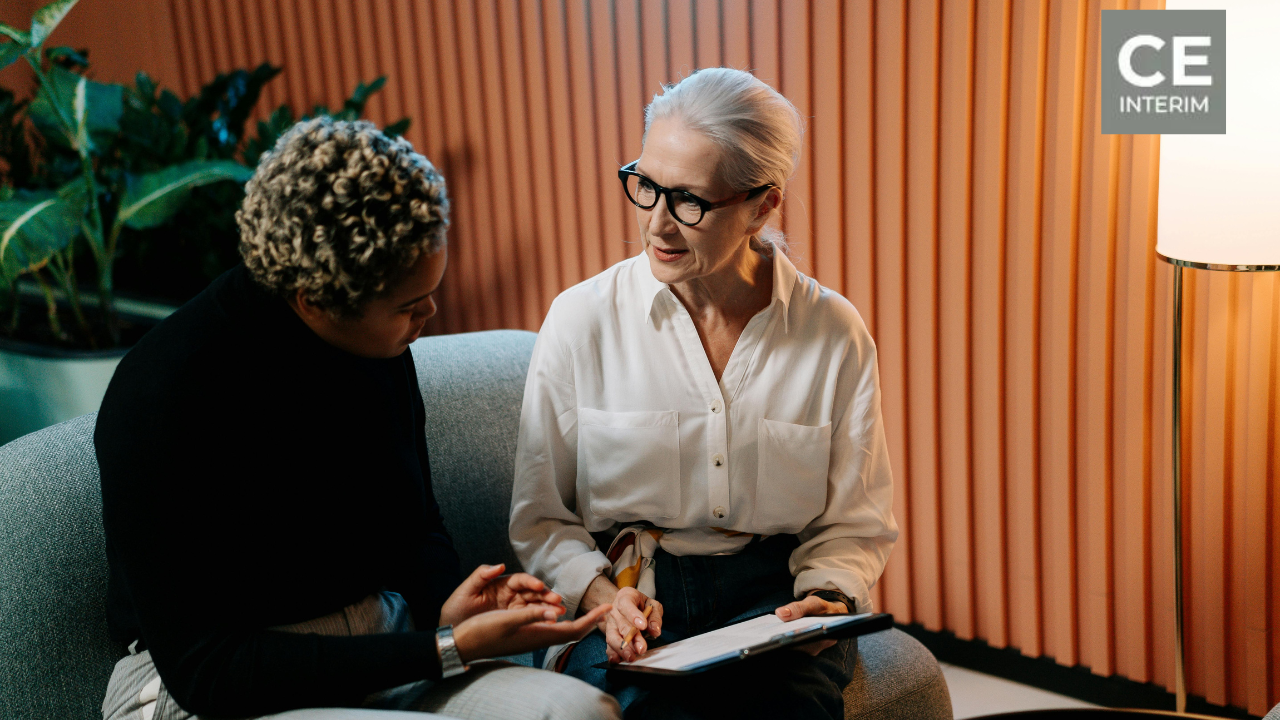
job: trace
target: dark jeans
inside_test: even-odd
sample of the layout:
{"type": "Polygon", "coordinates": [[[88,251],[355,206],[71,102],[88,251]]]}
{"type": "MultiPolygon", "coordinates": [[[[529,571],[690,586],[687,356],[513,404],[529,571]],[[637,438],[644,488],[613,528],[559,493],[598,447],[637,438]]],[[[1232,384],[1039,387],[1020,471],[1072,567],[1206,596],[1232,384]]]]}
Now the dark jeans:
{"type": "MultiPolygon", "coordinates": [[[[616,696],[628,718],[781,718],[841,720],[844,716],[843,689],[851,679],[857,655],[856,639],[845,639],[815,657],[793,649],[778,650],[747,661],[683,678],[662,678],[600,669],[593,666],[606,660],[604,635],[595,630],[574,649],[565,672],[616,696]]],[[[752,545],[735,555],[677,557],[660,550],[655,557],[656,598],[663,606],[662,634],[656,644],[665,644],[769,612],[793,600],[793,580],[787,561],[797,542],[794,536],[776,536],[752,545]]]]}

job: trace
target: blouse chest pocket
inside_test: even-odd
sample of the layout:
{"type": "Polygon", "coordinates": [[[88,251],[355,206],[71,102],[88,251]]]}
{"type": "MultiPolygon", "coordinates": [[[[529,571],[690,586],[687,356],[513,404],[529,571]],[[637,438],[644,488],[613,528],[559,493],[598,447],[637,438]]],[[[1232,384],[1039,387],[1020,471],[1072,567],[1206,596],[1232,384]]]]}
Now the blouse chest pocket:
{"type": "Polygon", "coordinates": [[[773,533],[797,533],[825,510],[832,424],[815,427],[781,422],[762,418],[758,426],[758,467],[754,519],[757,531],[773,533]]]}
{"type": "Polygon", "coordinates": [[[597,516],[621,522],[677,517],[681,504],[678,412],[673,411],[612,412],[579,407],[578,427],[577,467],[580,483],[585,482],[590,511],[597,516]]]}

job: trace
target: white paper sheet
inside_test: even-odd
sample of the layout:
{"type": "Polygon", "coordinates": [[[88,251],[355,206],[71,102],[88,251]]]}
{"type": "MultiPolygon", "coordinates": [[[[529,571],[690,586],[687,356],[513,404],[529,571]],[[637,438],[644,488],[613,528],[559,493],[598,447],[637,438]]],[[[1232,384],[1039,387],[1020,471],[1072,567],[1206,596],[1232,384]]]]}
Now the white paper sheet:
{"type": "Polygon", "coordinates": [[[766,615],[650,650],[632,663],[619,663],[618,666],[643,667],[670,670],[685,670],[692,669],[710,660],[741,652],[746,649],[768,643],[777,636],[810,630],[818,626],[835,627],[870,614],[859,615],[821,616],[806,617],[796,620],[784,622],[774,614],[766,615]]]}

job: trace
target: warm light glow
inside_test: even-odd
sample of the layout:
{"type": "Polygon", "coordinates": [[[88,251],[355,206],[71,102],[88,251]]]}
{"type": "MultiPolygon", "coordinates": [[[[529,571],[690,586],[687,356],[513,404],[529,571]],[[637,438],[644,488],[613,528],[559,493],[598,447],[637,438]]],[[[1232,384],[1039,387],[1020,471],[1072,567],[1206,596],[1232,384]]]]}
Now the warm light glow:
{"type": "Polygon", "coordinates": [[[1280,2],[1273,0],[1168,0],[1167,9],[1226,9],[1226,85],[1227,133],[1223,135],[1162,135],[1160,145],[1159,216],[1157,251],[1167,257],[1191,262],[1228,265],[1280,265],[1280,62],[1280,2]]]}

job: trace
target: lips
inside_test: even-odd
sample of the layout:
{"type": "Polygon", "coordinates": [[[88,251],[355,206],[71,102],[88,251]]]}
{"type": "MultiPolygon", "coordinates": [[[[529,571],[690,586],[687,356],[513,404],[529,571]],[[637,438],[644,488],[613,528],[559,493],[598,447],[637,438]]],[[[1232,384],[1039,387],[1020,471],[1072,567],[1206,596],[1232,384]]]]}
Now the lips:
{"type": "Polygon", "coordinates": [[[660,248],[655,245],[653,248],[655,257],[659,260],[665,262],[673,262],[678,260],[686,254],[689,250],[665,250],[660,248]]]}

